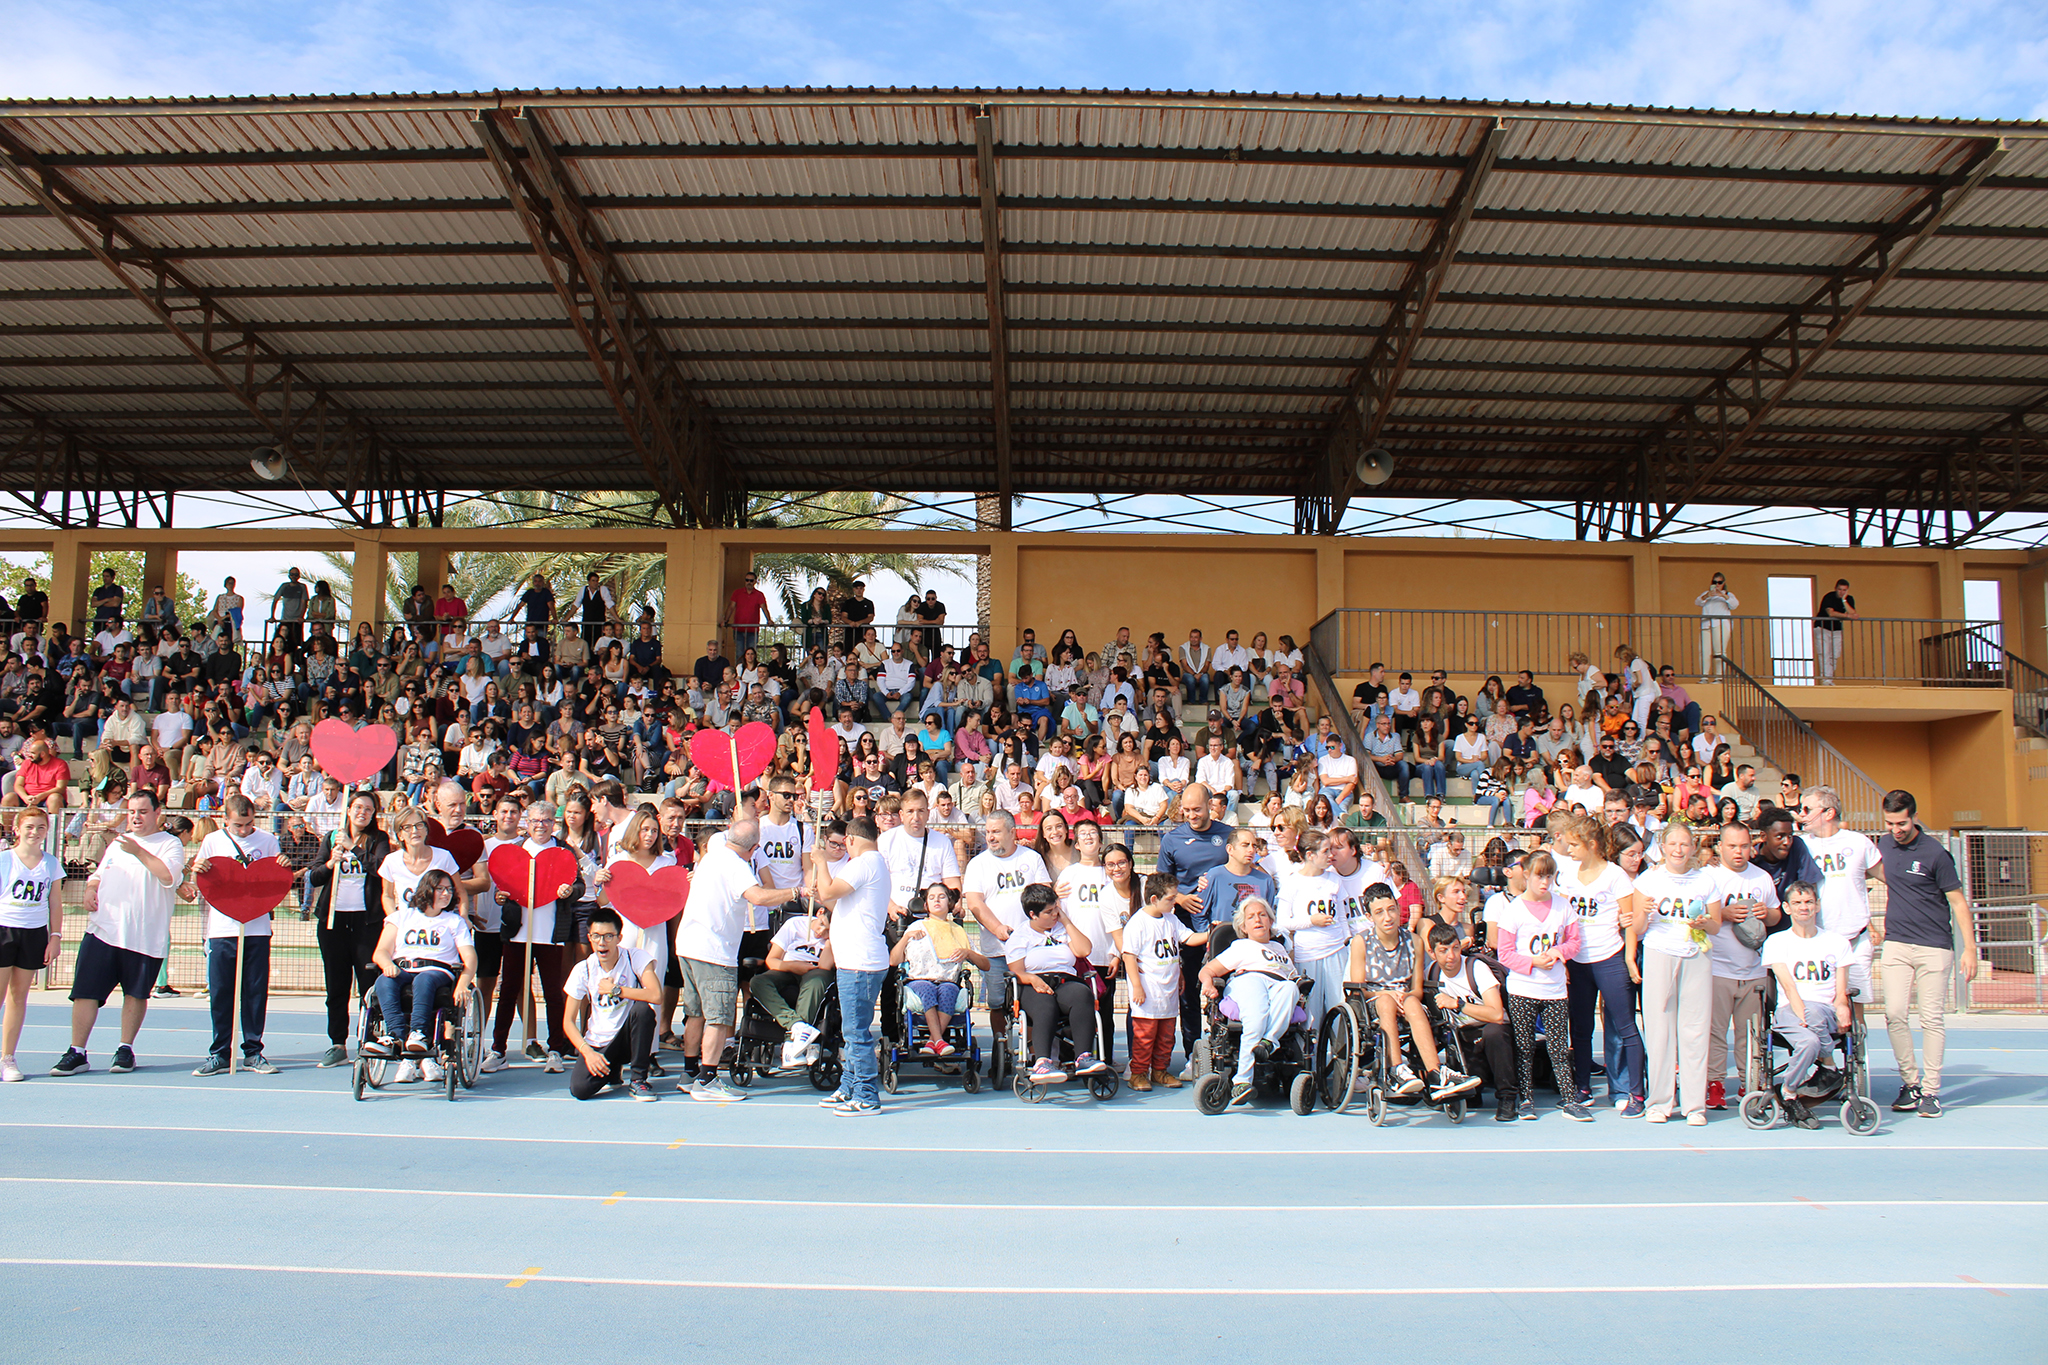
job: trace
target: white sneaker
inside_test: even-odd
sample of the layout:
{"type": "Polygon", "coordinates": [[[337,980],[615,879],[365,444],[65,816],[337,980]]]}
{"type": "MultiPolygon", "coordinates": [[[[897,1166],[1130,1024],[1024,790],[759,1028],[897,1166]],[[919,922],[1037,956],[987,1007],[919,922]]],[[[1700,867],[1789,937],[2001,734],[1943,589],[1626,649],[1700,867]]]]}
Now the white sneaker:
{"type": "Polygon", "coordinates": [[[786,1070],[793,1069],[800,1065],[804,1050],[803,1045],[793,1039],[784,1043],[781,1048],[781,1067],[786,1070]]]}
{"type": "Polygon", "coordinates": [[[806,1067],[817,1063],[822,1055],[822,1045],[815,1041],[813,1041],[804,1045],[801,1056],[800,1064],[806,1067]]]}
{"type": "Polygon", "coordinates": [[[406,1084],[419,1082],[422,1078],[419,1064],[409,1059],[402,1063],[394,1079],[394,1084],[406,1084]]]}
{"type": "Polygon", "coordinates": [[[438,1083],[445,1079],[445,1072],[443,1066],[435,1059],[428,1057],[421,1062],[420,1067],[425,1080],[429,1082],[438,1083]]]}
{"type": "Polygon", "coordinates": [[[1195,1070],[1193,1061],[1191,1059],[1178,1074],[1180,1079],[1187,1082],[1191,1082],[1195,1080],[1195,1070]]]}
{"type": "Polygon", "coordinates": [[[1405,1096],[1419,1093],[1424,1087],[1424,1083],[1407,1064],[1403,1063],[1396,1067],[1394,1074],[1396,1085],[1395,1094],[1405,1096]]]}
{"type": "Polygon", "coordinates": [[[1708,1122],[1707,1116],[1701,1112],[1694,1112],[1687,1115],[1686,1122],[1688,1126],[1707,1126],[1708,1122]]]}
{"type": "Polygon", "coordinates": [[[18,1066],[14,1057],[10,1055],[0,1059],[0,1082],[14,1083],[24,1081],[25,1076],[18,1066]]]}
{"type": "Polygon", "coordinates": [[[479,1067],[479,1073],[484,1074],[490,1074],[505,1068],[506,1060],[502,1052],[492,1051],[486,1054],[479,1067]]]}
{"type": "Polygon", "coordinates": [[[427,1050],[427,1042],[423,1033],[416,1030],[408,1035],[403,1046],[406,1053],[414,1055],[424,1054],[427,1050]]]}
{"type": "Polygon", "coordinates": [[[791,1029],[789,1035],[790,1040],[801,1046],[807,1047],[816,1042],[821,1035],[821,1031],[807,1022],[798,1021],[791,1029]]]}
{"type": "Polygon", "coordinates": [[[543,1065],[544,1072],[559,1074],[565,1070],[560,1052],[549,1050],[546,1055],[543,1065]]]}

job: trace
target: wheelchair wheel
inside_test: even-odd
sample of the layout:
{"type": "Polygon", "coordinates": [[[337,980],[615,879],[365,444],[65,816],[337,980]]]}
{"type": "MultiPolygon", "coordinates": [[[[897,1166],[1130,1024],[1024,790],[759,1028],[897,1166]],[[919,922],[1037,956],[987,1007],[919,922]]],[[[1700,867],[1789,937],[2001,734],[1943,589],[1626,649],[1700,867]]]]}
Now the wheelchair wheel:
{"type": "Polygon", "coordinates": [[[1120,1079],[1113,1070],[1088,1077],[1087,1085],[1090,1093],[1097,1101],[1105,1101],[1115,1098],[1120,1086],[1120,1079]]]}
{"type": "Polygon", "coordinates": [[[1006,1083],[1007,1075],[1011,1068],[1011,1060],[1007,1041],[999,1030],[991,1042],[989,1053],[989,1082],[992,1088],[998,1088],[1006,1083]]]}
{"type": "Polygon", "coordinates": [[[895,1050],[892,1046],[883,1052],[880,1068],[880,1079],[883,1090],[892,1095],[897,1093],[899,1088],[899,1072],[895,1050]]]}
{"type": "Polygon", "coordinates": [[[733,1064],[728,1074],[734,1085],[743,1088],[749,1087],[754,1079],[754,1067],[743,1062],[733,1064]]]}
{"type": "Polygon", "coordinates": [[[1449,1101],[1445,1106],[1445,1112],[1453,1125],[1463,1124],[1468,1112],[1467,1100],[1462,1095],[1449,1101]]]}
{"type": "Polygon", "coordinates": [[[1752,1129],[1763,1130],[1773,1127],[1779,1118],[1779,1104],[1774,1093],[1768,1089],[1750,1090],[1743,1096],[1740,1107],[1741,1116],[1746,1125],[1752,1129]]]}
{"type": "Polygon", "coordinates": [[[1881,1122],[1881,1110],[1874,1100],[1858,1095],[1845,1102],[1841,1108],[1841,1122],[1846,1131],[1859,1136],[1872,1136],[1878,1132],[1881,1122]]]}
{"type": "Polygon", "coordinates": [[[970,1064],[963,1070],[963,1090],[968,1094],[977,1094],[981,1088],[981,1079],[976,1069],[970,1064]]]}
{"type": "Polygon", "coordinates": [[[1333,1112],[1344,1112],[1352,1101],[1358,1073],[1358,1019],[1348,1005],[1339,1005],[1326,1012],[1318,1035],[1315,1073],[1320,1082],[1322,1102],[1333,1112]]]}
{"type": "Polygon", "coordinates": [[[480,1069],[483,1056],[485,1022],[480,994],[472,988],[469,1003],[464,1013],[458,1060],[461,1084],[466,1089],[473,1089],[481,1073],[480,1069]]]}
{"type": "Polygon", "coordinates": [[[839,1085],[842,1075],[842,1063],[838,1054],[834,1052],[822,1055],[808,1066],[808,1078],[815,1090],[821,1092],[832,1092],[839,1085]]]}
{"type": "Polygon", "coordinates": [[[442,1061],[446,1099],[451,1103],[455,1101],[461,1089],[461,1060],[458,1053],[444,1051],[442,1061]]]}
{"type": "Polygon", "coordinates": [[[363,1100],[368,1079],[368,1060],[358,1056],[352,1069],[352,1086],[354,1099],[359,1102],[363,1100]]]}
{"type": "Polygon", "coordinates": [[[1208,1039],[1206,1033],[1196,1039],[1190,1051],[1190,1062],[1193,1072],[1193,1079],[1198,1081],[1210,1073],[1213,1063],[1208,1039]]]}
{"type": "Polygon", "coordinates": [[[1368,1119],[1375,1126],[1383,1126],[1388,1116],[1388,1106],[1385,1093],[1378,1085],[1374,1085],[1368,1094],[1366,1109],[1368,1119]]]}
{"type": "Polygon", "coordinates": [[[1290,1086],[1289,1097],[1291,1106],[1296,1114],[1305,1116],[1312,1112],[1316,1102],[1316,1095],[1313,1075],[1308,1072],[1301,1072],[1295,1076],[1290,1086]]]}
{"type": "Polygon", "coordinates": [[[1194,1100],[1199,1111],[1206,1115],[1221,1115],[1228,1107],[1231,1088],[1230,1078],[1219,1073],[1210,1072],[1201,1076],[1194,1084],[1194,1100]]]}

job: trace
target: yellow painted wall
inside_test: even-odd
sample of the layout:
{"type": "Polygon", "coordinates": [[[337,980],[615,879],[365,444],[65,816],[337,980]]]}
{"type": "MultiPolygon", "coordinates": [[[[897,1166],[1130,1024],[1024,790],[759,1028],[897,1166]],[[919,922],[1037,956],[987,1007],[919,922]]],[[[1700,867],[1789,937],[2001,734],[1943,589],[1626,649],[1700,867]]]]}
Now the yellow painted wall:
{"type": "Polygon", "coordinates": [[[1808,551],[1793,548],[1771,551],[1767,557],[1736,556],[1723,547],[1685,546],[1660,549],[1660,600],[1654,610],[1674,614],[1697,613],[1696,596],[1706,588],[1714,571],[1723,571],[1744,615],[1765,615],[1769,610],[1767,580],[1771,577],[1809,577],[1814,581],[1813,600],[1816,604],[1839,578],[1848,578],[1860,612],[1866,616],[1929,618],[1941,616],[1941,568],[1932,552],[1808,551]]]}
{"type": "Polygon", "coordinates": [[[1980,714],[1933,722],[1929,727],[1933,775],[1931,799],[1922,797],[1922,809],[1932,809],[1932,824],[2008,827],[2019,823],[2019,785],[2030,781],[2018,760],[2010,717],[1993,714],[1980,714]],[[1981,813],[1975,820],[1967,815],[1972,809],[1981,813]]]}
{"type": "MultiPolygon", "coordinates": [[[[1936,785],[1930,745],[1931,723],[1907,721],[1813,721],[1812,728],[1884,788],[1902,787],[1914,793],[1922,806],[1946,821],[1947,811],[1934,812],[1932,794],[1936,785]]],[[[1801,774],[1809,784],[1818,781],[1818,774],[1801,774]]]]}
{"type": "Polygon", "coordinates": [[[1428,608],[1460,610],[1624,612],[1633,610],[1633,557],[1627,550],[1564,544],[1534,549],[1497,541],[1485,546],[1454,540],[1432,540],[1420,549],[1414,541],[1345,553],[1345,594],[1347,607],[1428,608]]]}
{"type": "MultiPolygon", "coordinates": [[[[1238,549],[1235,537],[1197,550],[1178,538],[1159,538],[1163,544],[1088,546],[1088,537],[1069,537],[1058,548],[1040,546],[1025,536],[1017,549],[1016,628],[1034,627],[1041,643],[1050,644],[1065,629],[1074,628],[1086,648],[1096,648],[1126,624],[1137,641],[1156,629],[1172,643],[1183,641],[1191,628],[1201,628],[1209,645],[1222,644],[1225,630],[1236,628],[1246,646],[1255,632],[1265,630],[1274,644],[1283,632],[1305,645],[1315,618],[1318,568],[1314,542],[1298,541],[1292,548],[1253,544],[1238,549]]],[[[997,634],[997,643],[1012,648],[1016,641],[997,634]]]]}

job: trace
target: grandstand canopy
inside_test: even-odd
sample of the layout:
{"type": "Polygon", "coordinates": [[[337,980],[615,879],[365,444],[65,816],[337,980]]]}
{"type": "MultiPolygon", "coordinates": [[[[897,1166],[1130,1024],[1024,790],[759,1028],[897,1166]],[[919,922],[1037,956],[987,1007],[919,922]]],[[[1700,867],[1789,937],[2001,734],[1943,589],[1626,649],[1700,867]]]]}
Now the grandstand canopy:
{"type": "Polygon", "coordinates": [[[749,490],[856,488],[935,492],[1293,494],[1302,530],[1337,529],[1364,449],[1392,451],[1396,472],[1374,495],[1575,501],[1587,533],[1654,534],[1692,502],[1858,508],[1889,538],[1917,508],[1963,509],[1963,537],[2001,513],[2048,510],[2048,451],[2025,424],[2048,405],[2048,125],[1387,99],[1044,91],[654,90],[0,104],[0,484],[39,504],[52,489],[120,495],[129,518],[161,507],[130,493],[262,486],[251,451],[284,448],[287,480],[333,493],[358,517],[434,515],[426,490],[654,488],[681,524],[728,524],[749,490]]]}

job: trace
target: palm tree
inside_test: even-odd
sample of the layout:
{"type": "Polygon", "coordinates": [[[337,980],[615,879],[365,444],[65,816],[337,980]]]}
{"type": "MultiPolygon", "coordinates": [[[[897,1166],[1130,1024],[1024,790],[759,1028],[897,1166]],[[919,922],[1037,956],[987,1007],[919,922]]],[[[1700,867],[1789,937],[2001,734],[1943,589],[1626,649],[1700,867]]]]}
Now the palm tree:
{"type": "MultiPolygon", "coordinates": [[[[527,552],[459,551],[448,556],[449,575],[473,616],[505,603],[537,572],[553,581],[580,584],[590,572],[609,582],[625,619],[636,605],[662,612],[667,559],[660,553],[548,550],[527,552]]],[[[663,526],[653,495],[633,490],[569,495],[521,489],[450,506],[444,522],[449,527],[644,528],[663,526]]],[[[954,557],[878,552],[844,554],[797,551],[756,554],[754,568],[765,590],[774,592],[789,620],[816,583],[823,583],[834,602],[850,593],[852,582],[891,572],[918,586],[923,575],[956,570],[954,557]]],[[[748,525],[765,528],[898,529],[962,529],[964,522],[908,518],[918,504],[894,494],[842,491],[811,495],[757,494],[750,498],[748,525]]],[[[417,572],[416,554],[391,555],[386,611],[398,617],[417,572]]],[[[340,583],[347,585],[353,572],[346,556],[329,551],[326,557],[340,583]]]]}

